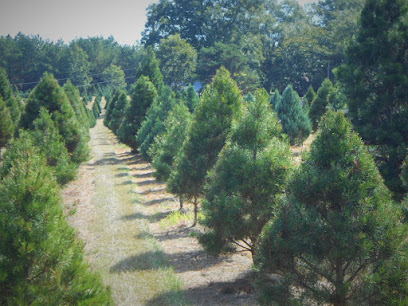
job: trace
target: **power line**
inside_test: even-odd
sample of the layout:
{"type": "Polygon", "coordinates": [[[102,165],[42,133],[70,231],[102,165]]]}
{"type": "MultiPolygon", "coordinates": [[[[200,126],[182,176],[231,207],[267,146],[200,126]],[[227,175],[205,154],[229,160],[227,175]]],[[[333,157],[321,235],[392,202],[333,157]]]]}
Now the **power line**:
{"type": "MultiPolygon", "coordinates": [[[[30,85],[35,84],[37,84],[41,81],[35,81],[37,82],[29,82],[13,84],[13,85],[17,86],[30,85]]],[[[68,80],[81,78],[83,76],[76,76],[78,77],[73,77],[67,78],[55,79],[58,81],[64,81],[68,80]]],[[[127,71],[136,70],[139,68],[130,68],[126,69],[122,69],[123,72],[127,71]]],[[[93,76],[102,75],[103,73],[104,72],[100,73],[99,73],[88,75],[87,76],[91,77],[93,76]]],[[[125,79],[129,78],[130,77],[125,77],[125,79]]],[[[98,82],[97,84],[99,84],[98,82]]]]}

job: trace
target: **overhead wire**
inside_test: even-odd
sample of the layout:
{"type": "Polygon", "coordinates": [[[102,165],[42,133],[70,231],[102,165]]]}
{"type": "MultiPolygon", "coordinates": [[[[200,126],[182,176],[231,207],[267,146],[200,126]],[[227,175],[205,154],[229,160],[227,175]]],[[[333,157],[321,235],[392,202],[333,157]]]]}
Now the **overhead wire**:
{"type": "MultiPolygon", "coordinates": [[[[37,84],[41,81],[37,81],[35,82],[27,82],[14,84],[12,85],[19,86],[30,85],[34,84],[37,84]]],[[[76,79],[83,77],[84,76],[77,76],[75,77],[71,77],[67,78],[55,79],[58,81],[65,81],[69,80],[76,79]]],[[[122,69],[123,72],[127,71],[136,70],[139,68],[128,68],[126,69],[122,69]]],[[[90,77],[100,75],[104,74],[103,73],[103,72],[101,73],[97,73],[89,75],[86,76],[90,77]]],[[[131,77],[125,77],[125,79],[129,78],[131,77]]],[[[100,83],[96,83],[94,84],[98,84],[100,83]]],[[[108,82],[110,81],[105,81],[108,82]]]]}

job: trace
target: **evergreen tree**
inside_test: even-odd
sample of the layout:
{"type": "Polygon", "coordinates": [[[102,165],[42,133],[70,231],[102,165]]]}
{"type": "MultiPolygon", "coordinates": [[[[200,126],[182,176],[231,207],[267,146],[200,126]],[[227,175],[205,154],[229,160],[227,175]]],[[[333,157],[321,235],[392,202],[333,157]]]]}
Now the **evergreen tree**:
{"type": "Polygon", "coordinates": [[[157,89],[159,93],[160,91],[164,85],[163,78],[163,76],[160,70],[159,64],[152,46],[149,46],[146,51],[146,55],[145,59],[141,62],[136,74],[136,79],[138,79],[142,76],[147,76],[154,85],[156,89],[157,89]]]}
{"type": "Polygon", "coordinates": [[[86,108],[85,104],[81,101],[81,98],[79,90],[70,82],[72,81],[69,81],[64,84],[63,88],[67,97],[70,102],[75,114],[78,121],[84,129],[83,133],[88,133],[88,130],[90,126],[89,124],[89,120],[86,112],[86,108]]]}
{"type": "Polygon", "coordinates": [[[352,131],[352,126],[342,113],[329,111],[321,120],[319,128],[320,132],[312,144],[310,153],[295,174],[288,188],[287,200],[277,217],[268,224],[261,235],[255,263],[262,275],[279,274],[278,279],[274,281],[263,280],[260,284],[263,294],[261,301],[264,304],[276,303],[288,305],[297,304],[368,305],[389,305],[406,304],[408,295],[407,228],[402,222],[402,217],[372,159],[358,135],[352,131]]]}
{"type": "Polygon", "coordinates": [[[32,137],[34,145],[38,146],[41,153],[44,157],[47,163],[47,165],[53,168],[56,179],[59,184],[65,184],[74,179],[77,172],[75,164],[71,162],[70,157],[62,139],[50,115],[46,109],[42,109],[40,112],[40,116],[33,122],[35,128],[30,133],[32,137]]]}
{"type": "Polygon", "coordinates": [[[47,109],[51,115],[63,139],[67,149],[71,156],[71,158],[74,162],[79,163],[86,160],[89,154],[89,149],[87,145],[87,139],[86,135],[81,134],[81,130],[80,125],[76,119],[74,111],[64,91],[55,79],[52,74],[45,73],[39,84],[35,88],[28,98],[24,115],[22,118],[22,127],[32,129],[34,120],[39,117],[41,107],[47,109]]]}
{"type": "Polygon", "coordinates": [[[329,103],[329,97],[333,94],[334,90],[333,84],[332,83],[329,79],[325,79],[321,85],[322,86],[318,89],[317,94],[311,105],[309,113],[309,116],[312,122],[313,128],[315,131],[321,118],[327,110],[327,107],[329,103]]]}
{"type": "MultiPolygon", "coordinates": [[[[75,232],[67,223],[63,214],[59,189],[37,146],[33,145],[22,132],[22,136],[11,145],[17,148],[10,151],[14,154],[5,153],[6,165],[10,166],[0,183],[0,303],[6,305],[29,305],[96,304],[106,305],[111,303],[110,293],[103,288],[101,279],[90,271],[83,258],[83,248],[76,237],[75,232]]],[[[5,172],[3,167],[0,172],[5,172]]]]}
{"type": "Polygon", "coordinates": [[[408,69],[407,53],[408,45],[408,2],[399,0],[367,0],[361,13],[360,24],[360,29],[346,51],[347,61],[336,72],[347,98],[349,109],[349,114],[355,127],[365,142],[375,150],[376,161],[388,187],[399,197],[403,192],[399,177],[401,166],[406,154],[405,149],[408,145],[408,80],[406,76],[408,69]]]}
{"type": "Polygon", "coordinates": [[[305,111],[302,107],[299,96],[293,89],[290,84],[284,91],[282,97],[276,105],[275,109],[281,122],[283,128],[283,132],[289,136],[292,145],[296,143],[301,143],[310,135],[311,131],[311,123],[305,111]]]}
{"type": "Polygon", "coordinates": [[[160,134],[165,130],[164,123],[169,113],[173,108],[176,102],[174,98],[174,94],[171,89],[172,88],[166,86],[162,90],[160,94],[153,102],[146,114],[145,120],[143,122],[136,136],[136,140],[139,146],[141,152],[144,157],[148,159],[152,159],[148,152],[149,152],[150,147],[153,143],[156,136],[160,134]]]}
{"type": "Polygon", "coordinates": [[[171,174],[168,187],[170,192],[175,194],[182,195],[187,199],[193,199],[195,210],[195,224],[197,220],[198,204],[198,198],[202,193],[207,173],[214,165],[230,131],[232,119],[241,113],[242,105],[242,97],[235,81],[233,81],[228,71],[224,68],[220,68],[217,72],[212,83],[203,92],[200,102],[195,111],[189,129],[187,138],[176,160],[175,170],[171,174]]]}
{"type": "Polygon", "coordinates": [[[109,102],[106,107],[106,112],[104,120],[104,125],[108,127],[109,127],[109,125],[115,105],[121,92],[121,91],[117,89],[115,90],[114,91],[112,97],[108,102],[109,102]]]}
{"type": "MultiPolygon", "coordinates": [[[[187,135],[187,131],[191,120],[191,114],[187,106],[182,102],[176,104],[164,123],[164,132],[156,137],[148,155],[153,156],[152,165],[156,170],[154,174],[157,179],[161,181],[166,181],[168,180],[173,169],[174,161],[187,135]]],[[[183,209],[183,198],[180,196],[180,208],[183,209]]]]}
{"type": "Polygon", "coordinates": [[[185,103],[185,104],[189,109],[192,114],[199,103],[199,97],[196,92],[193,86],[191,84],[187,89],[187,90],[183,92],[182,100],[183,99],[185,103]]]}
{"type": "Polygon", "coordinates": [[[279,92],[279,90],[275,90],[275,92],[271,95],[270,102],[271,105],[273,109],[276,109],[276,107],[279,103],[282,98],[282,97],[279,92]]]}
{"type": "Polygon", "coordinates": [[[148,77],[144,76],[141,76],[132,87],[131,92],[131,98],[129,106],[125,111],[123,120],[118,130],[117,134],[120,140],[124,143],[130,146],[133,150],[137,150],[137,145],[135,136],[140,128],[142,123],[145,118],[147,110],[149,109],[157,95],[157,91],[155,87],[148,77]]]}
{"type": "Polygon", "coordinates": [[[12,85],[10,84],[6,70],[2,67],[0,67],[0,95],[3,99],[4,100],[6,105],[9,109],[12,120],[14,124],[14,126],[18,126],[20,120],[21,114],[21,108],[22,108],[21,104],[16,96],[13,91],[12,85]]]}
{"type": "Polygon", "coordinates": [[[7,143],[12,136],[14,132],[14,125],[11,116],[10,112],[3,99],[1,95],[0,98],[0,161],[1,159],[1,148],[3,148],[7,143]]]}
{"type": "Polygon", "coordinates": [[[277,200],[285,190],[289,176],[294,166],[288,142],[282,139],[281,132],[282,128],[277,117],[270,108],[269,96],[265,90],[259,90],[255,96],[255,101],[248,104],[248,109],[245,114],[234,122],[227,142],[220,154],[215,166],[210,172],[204,194],[203,207],[203,223],[208,230],[200,237],[200,241],[208,252],[215,254],[232,251],[238,246],[240,250],[250,251],[253,257],[255,253],[255,247],[258,237],[264,226],[275,214],[277,200]]]}
{"type": "Polygon", "coordinates": [[[125,91],[121,90],[119,94],[113,110],[112,109],[111,119],[109,122],[109,128],[115,133],[116,133],[121,123],[127,108],[128,108],[129,103],[127,94],[125,91]]]}
{"type": "Polygon", "coordinates": [[[310,111],[310,107],[312,103],[316,96],[316,92],[314,90],[312,86],[309,86],[308,90],[303,98],[303,107],[308,115],[310,111]]]}

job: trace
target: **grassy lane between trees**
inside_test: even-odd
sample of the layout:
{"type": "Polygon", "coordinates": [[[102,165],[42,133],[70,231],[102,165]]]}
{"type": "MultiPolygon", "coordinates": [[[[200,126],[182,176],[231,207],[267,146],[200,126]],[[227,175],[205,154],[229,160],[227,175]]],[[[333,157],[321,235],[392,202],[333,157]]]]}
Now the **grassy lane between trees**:
{"type": "Polygon", "coordinates": [[[81,166],[78,179],[67,186],[63,192],[65,205],[69,215],[69,221],[79,232],[80,236],[85,242],[86,256],[93,269],[100,272],[106,285],[111,287],[115,304],[122,305],[129,305],[146,304],[153,300],[162,299],[159,303],[172,304],[185,304],[181,291],[182,283],[166,260],[158,242],[152,235],[144,235],[149,231],[147,218],[139,218],[141,204],[139,196],[134,190],[133,182],[128,172],[128,166],[132,161],[130,150],[117,143],[116,138],[103,124],[102,119],[99,119],[95,128],[91,129],[91,138],[90,145],[92,152],[92,160],[81,166]]]}

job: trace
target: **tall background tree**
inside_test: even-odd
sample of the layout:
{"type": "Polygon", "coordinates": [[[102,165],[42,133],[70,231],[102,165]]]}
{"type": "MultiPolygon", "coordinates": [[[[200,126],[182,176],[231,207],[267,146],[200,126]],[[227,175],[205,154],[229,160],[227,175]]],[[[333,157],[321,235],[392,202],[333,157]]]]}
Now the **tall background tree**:
{"type": "Polygon", "coordinates": [[[347,50],[347,62],[337,70],[337,76],[340,81],[349,102],[350,116],[354,125],[366,143],[373,148],[379,168],[388,186],[399,196],[403,191],[399,177],[400,169],[408,143],[408,131],[406,127],[408,120],[408,79],[405,72],[408,68],[407,54],[408,44],[408,5],[406,1],[394,0],[383,0],[379,1],[367,0],[360,17],[360,30],[347,50]]]}
{"type": "Polygon", "coordinates": [[[183,86],[190,84],[193,80],[197,62],[197,52],[194,47],[185,40],[181,38],[180,34],[176,34],[160,41],[158,49],[157,56],[160,62],[160,68],[164,78],[164,82],[174,90],[178,90],[183,86]]]}

